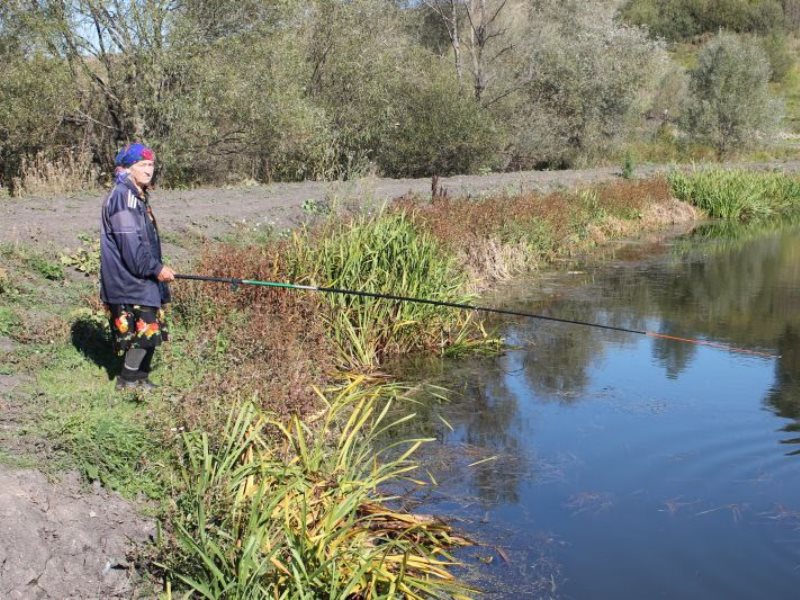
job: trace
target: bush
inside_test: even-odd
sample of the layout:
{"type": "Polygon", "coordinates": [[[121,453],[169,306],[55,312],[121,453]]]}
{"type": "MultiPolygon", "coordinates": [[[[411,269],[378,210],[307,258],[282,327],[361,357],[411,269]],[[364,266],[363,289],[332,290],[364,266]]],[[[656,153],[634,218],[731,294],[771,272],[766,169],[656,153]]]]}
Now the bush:
{"type": "Polygon", "coordinates": [[[781,114],[781,105],[772,95],[768,86],[771,72],[768,59],[763,50],[758,46],[731,34],[722,34],[710,42],[699,55],[697,67],[690,71],[689,94],[683,124],[693,139],[711,144],[721,157],[735,149],[753,144],[755,140],[766,135],[776,126],[781,114]]]}
{"type": "Polygon", "coordinates": [[[780,82],[784,80],[791,70],[795,63],[795,56],[788,44],[786,36],[780,33],[773,33],[760,39],[759,43],[766,53],[771,67],[771,81],[776,82],[780,82]]]}
{"type": "Polygon", "coordinates": [[[449,64],[445,66],[440,59],[430,57],[426,68],[416,78],[399,83],[400,87],[392,95],[395,100],[388,118],[391,123],[379,146],[377,157],[378,165],[385,174],[395,177],[416,177],[475,172],[493,162],[500,142],[500,137],[491,114],[472,99],[461,95],[449,64]]]}
{"type": "Polygon", "coordinates": [[[654,36],[668,39],[673,41],[687,39],[706,33],[715,33],[722,29],[740,33],[755,33],[764,34],[782,31],[785,20],[783,4],[777,0],[630,0],[621,8],[621,15],[628,23],[647,27],[654,36]]]}
{"type": "Polygon", "coordinates": [[[659,45],[647,38],[645,31],[616,23],[613,10],[609,6],[578,2],[546,2],[541,12],[535,16],[529,60],[530,80],[515,102],[504,105],[506,111],[500,118],[512,132],[511,167],[517,168],[570,166],[608,155],[609,149],[624,136],[639,108],[638,103],[653,76],[658,76],[666,58],[659,45]]]}

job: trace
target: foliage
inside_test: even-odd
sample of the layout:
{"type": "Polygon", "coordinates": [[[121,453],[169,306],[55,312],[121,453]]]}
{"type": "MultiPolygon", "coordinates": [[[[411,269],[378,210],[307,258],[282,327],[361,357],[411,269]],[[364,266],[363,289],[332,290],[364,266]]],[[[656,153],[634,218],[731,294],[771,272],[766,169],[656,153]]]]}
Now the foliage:
{"type": "Polygon", "coordinates": [[[0,335],[7,336],[13,332],[19,324],[19,319],[13,309],[7,306],[0,306],[0,335]]]}
{"type": "Polygon", "coordinates": [[[778,0],[628,0],[620,12],[626,21],[633,24],[646,27],[656,36],[674,40],[686,39],[705,33],[715,33],[721,30],[725,30],[742,33],[766,33],[781,32],[785,23],[783,2],[778,0]]]}
{"type": "Polygon", "coordinates": [[[705,169],[696,169],[689,172],[674,171],[669,174],[669,182],[677,198],[693,204],[706,211],[713,217],[736,221],[751,221],[796,214],[800,209],[800,179],[779,173],[771,172],[760,173],[740,170],[705,169]]]}
{"type": "Polygon", "coordinates": [[[387,416],[400,391],[395,386],[365,387],[359,378],[332,395],[319,426],[309,426],[295,416],[287,424],[255,409],[251,403],[235,403],[221,437],[214,442],[205,432],[186,434],[182,489],[177,490],[177,507],[171,519],[176,536],[164,546],[161,553],[167,579],[204,598],[344,598],[359,597],[454,598],[466,591],[449,572],[453,562],[446,549],[465,543],[437,520],[392,510],[382,490],[387,484],[410,477],[415,468],[410,458],[424,440],[415,438],[377,449],[378,437],[411,417],[391,422],[387,416]],[[269,429],[279,435],[279,440],[267,438],[269,429]]]}
{"type": "Polygon", "coordinates": [[[760,38],[759,43],[764,50],[769,60],[771,71],[771,75],[770,80],[774,82],[780,82],[784,81],[794,65],[796,64],[795,53],[789,46],[789,42],[784,34],[778,32],[774,32],[769,35],[760,38]]]}
{"type": "Polygon", "coordinates": [[[85,410],[62,415],[52,415],[47,427],[49,436],[57,440],[60,449],[67,452],[88,481],[98,481],[108,488],[129,493],[139,491],[157,499],[164,490],[152,461],[157,460],[159,454],[157,441],[147,427],[135,419],[121,417],[116,411],[109,411],[107,406],[96,406],[85,410]]]}
{"type": "MultiPolygon", "coordinates": [[[[321,286],[461,303],[470,299],[464,293],[466,281],[451,259],[428,234],[419,233],[403,214],[380,214],[375,217],[358,217],[351,222],[332,220],[321,230],[296,238],[295,250],[299,269],[312,282],[321,286]]],[[[475,335],[475,324],[462,312],[419,303],[397,302],[348,295],[327,294],[324,299],[328,307],[325,318],[329,326],[328,331],[339,351],[342,363],[354,368],[375,368],[387,357],[420,350],[442,350],[475,335]]]]}
{"type": "Polygon", "coordinates": [[[99,275],[100,267],[100,244],[99,239],[94,239],[89,236],[83,235],[79,237],[82,245],[74,252],[70,253],[68,251],[60,255],[60,260],[61,264],[68,267],[72,267],[87,276],[94,275],[99,275]]]}
{"type": "Polygon", "coordinates": [[[633,156],[630,151],[625,153],[621,171],[621,176],[625,179],[632,179],[634,175],[635,167],[633,156]]]}
{"type": "MultiPolygon", "coordinates": [[[[0,72],[0,188],[7,187],[14,195],[22,192],[15,187],[32,177],[32,162],[40,166],[42,159],[68,158],[78,144],[73,143],[73,132],[64,124],[65,116],[73,105],[73,98],[70,94],[69,72],[66,64],[37,52],[31,56],[26,56],[17,48],[0,51],[3,68],[0,72]],[[27,161],[27,176],[24,172],[24,161],[27,161]]],[[[0,41],[3,37],[2,22],[0,24],[0,41]]]]}
{"type": "Polygon", "coordinates": [[[644,31],[619,24],[610,5],[579,2],[543,2],[531,19],[528,52],[527,78],[521,82],[519,94],[510,97],[497,108],[505,114],[501,119],[512,132],[512,149],[511,164],[515,168],[528,168],[536,166],[562,167],[592,160],[619,141],[628,128],[630,120],[637,111],[642,89],[651,86],[651,79],[658,77],[666,58],[659,44],[648,39],[644,31]]]}
{"type": "MultiPolygon", "coordinates": [[[[669,70],[666,52],[639,25],[668,25],[681,38],[693,31],[717,31],[717,26],[756,33],[770,60],[775,82],[791,72],[793,58],[780,23],[793,24],[800,18],[795,0],[632,0],[618,19],[618,1],[432,0],[408,3],[377,0],[189,1],[158,0],[136,3],[128,10],[114,0],[4,2],[0,22],[0,188],[17,195],[53,195],[85,189],[111,178],[114,151],[129,140],[144,140],[154,147],[158,158],[157,183],[172,187],[278,181],[350,179],[374,173],[397,177],[568,166],[619,161],[627,142],[649,140],[645,114],[676,122],[683,86],[682,74],[669,70]]],[[[692,154],[685,145],[671,150],[692,154]]]]}
{"type": "Polygon", "coordinates": [[[766,135],[775,127],[781,111],[780,103],[772,96],[768,87],[770,76],[769,62],[761,48],[734,35],[722,34],[710,42],[700,54],[697,67],[690,71],[689,98],[684,120],[687,129],[694,138],[712,144],[720,157],[737,148],[751,145],[756,137],[766,135]]]}
{"type": "Polygon", "coordinates": [[[430,174],[444,175],[475,172],[494,162],[502,140],[501,133],[495,125],[493,115],[479,104],[459,93],[457,82],[449,71],[449,66],[439,59],[430,59],[430,65],[422,64],[416,77],[412,74],[402,84],[403,88],[394,95],[396,102],[388,116],[392,124],[382,139],[377,155],[377,161],[383,172],[399,177],[418,177],[430,174]]]}
{"type": "Polygon", "coordinates": [[[46,279],[56,281],[61,280],[65,277],[62,265],[41,253],[36,252],[27,256],[25,261],[28,266],[40,275],[46,279]]]}
{"type": "Polygon", "coordinates": [[[658,179],[623,181],[570,192],[564,191],[543,195],[532,193],[493,196],[477,199],[462,199],[440,198],[431,203],[412,198],[398,199],[395,204],[397,210],[407,214],[419,229],[429,234],[448,251],[455,255],[470,275],[473,287],[507,278],[520,272],[537,268],[540,264],[557,256],[574,254],[590,244],[624,232],[626,221],[637,220],[637,228],[645,227],[639,220],[650,207],[667,204],[671,196],[666,181],[658,179]]]}

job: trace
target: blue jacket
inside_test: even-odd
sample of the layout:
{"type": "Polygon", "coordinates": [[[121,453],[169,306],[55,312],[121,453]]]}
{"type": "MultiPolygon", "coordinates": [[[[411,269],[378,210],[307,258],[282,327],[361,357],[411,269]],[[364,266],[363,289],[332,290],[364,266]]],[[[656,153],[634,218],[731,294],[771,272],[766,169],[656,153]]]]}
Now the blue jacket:
{"type": "Polygon", "coordinates": [[[171,300],[168,284],[158,282],[157,277],[163,266],[160,240],[154,220],[148,216],[149,206],[147,199],[126,175],[117,179],[116,185],[105,199],[102,206],[100,255],[101,261],[101,299],[108,304],[134,304],[157,307],[171,300]]]}

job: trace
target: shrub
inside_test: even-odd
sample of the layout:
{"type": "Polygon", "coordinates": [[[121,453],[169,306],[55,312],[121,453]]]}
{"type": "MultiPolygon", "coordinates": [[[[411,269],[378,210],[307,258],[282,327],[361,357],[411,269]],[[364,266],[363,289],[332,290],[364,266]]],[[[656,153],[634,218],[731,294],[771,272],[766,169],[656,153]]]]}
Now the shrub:
{"type": "Polygon", "coordinates": [[[715,33],[722,29],[740,33],[768,33],[781,31],[784,24],[784,8],[780,0],[630,0],[621,8],[621,14],[626,21],[632,24],[646,26],[654,36],[675,40],[688,39],[704,33],[715,33]]]}
{"type": "Polygon", "coordinates": [[[759,43],[764,50],[768,58],[771,69],[771,81],[776,82],[783,82],[795,64],[795,55],[789,46],[786,36],[778,32],[774,32],[769,35],[760,38],[759,43]]]}
{"type": "Polygon", "coordinates": [[[399,88],[393,92],[394,104],[387,118],[391,121],[391,126],[381,140],[377,154],[377,162],[383,172],[393,177],[415,177],[475,172],[482,167],[492,163],[499,148],[500,136],[491,114],[472,99],[462,95],[448,65],[443,65],[441,60],[431,58],[421,71],[421,76],[401,82],[399,88]]]}
{"type": "Polygon", "coordinates": [[[92,163],[91,155],[85,149],[55,148],[46,153],[41,151],[32,158],[22,157],[19,176],[12,179],[12,188],[16,196],[56,196],[96,188],[100,170],[92,163]]]}
{"type": "Polygon", "coordinates": [[[613,7],[602,3],[570,2],[542,2],[543,8],[533,16],[530,37],[526,70],[530,78],[514,101],[504,104],[505,113],[500,118],[512,134],[511,167],[517,168],[570,166],[595,159],[600,155],[607,156],[609,149],[620,140],[638,111],[642,90],[651,86],[651,78],[658,75],[667,58],[659,44],[648,39],[643,30],[621,24],[615,20],[613,7]]]}
{"type": "Polygon", "coordinates": [[[734,35],[722,34],[709,43],[700,54],[697,67],[690,71],[689,97],[683,122],[692,138],[712,145],[722,157],[734,149],[750,145],[760,136],[764,136],[774,128],[781,113],[780,104],[772,95],[768,87],[770,72],[768,59],[761,48],[734,35]]]}

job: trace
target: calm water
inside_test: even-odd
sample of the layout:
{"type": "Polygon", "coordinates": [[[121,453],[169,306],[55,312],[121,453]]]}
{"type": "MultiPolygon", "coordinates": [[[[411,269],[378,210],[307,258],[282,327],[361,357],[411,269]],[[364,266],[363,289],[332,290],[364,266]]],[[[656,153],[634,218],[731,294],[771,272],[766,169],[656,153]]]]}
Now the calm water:
{"type": "Polygon", "coordinates": [[[486,544],[459,554],[471,566],[466,576],[477,581],[490,598],[618,599],[622,598],[741,599],[800,599],[800,231],[784,230],[721,243],[695,235],[659,245],[621,247],[612,261],[522,283],[485,302],[544,314],[702,338],[780,354],[782,358],[766,359],[634,335],[531,320],[500,321],[501,330],[517,348],[499,358],[415,365],[414,372],[458,392],[450,403],[426,408],[423,418],[442,443],[429,445],[425,464],[439,484],[418,510],[450,515],[461,529],[486,544]]]}

